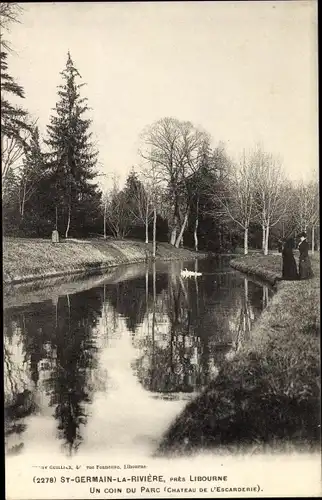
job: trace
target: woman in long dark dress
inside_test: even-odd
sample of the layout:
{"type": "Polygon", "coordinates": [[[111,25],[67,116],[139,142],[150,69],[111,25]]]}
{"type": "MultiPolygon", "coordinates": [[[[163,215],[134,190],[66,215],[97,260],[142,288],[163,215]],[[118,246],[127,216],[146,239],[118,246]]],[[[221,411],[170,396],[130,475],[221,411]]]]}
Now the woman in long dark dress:
{"type": "Polygon", "coordinates": [[[302,279],[308,279],[313,277],[314,275],[312,270],[311,263],[308,253],[309,249],[309,245],[307,241],[307,236],[305,232],[303,232],[300,236],[300,242],[298,247],[299,249],[300,254],[299,259],[299,278],[302,279]]]}
{"type": "Polygon", "coordinates": [[[283,246],[282,253],[283,264],[282,273],[282,279],[287,280],[297,280],[298,276],[296,262],[293,254],[293,250],[294,242],[292,238],[286,240],[283,246]]]}

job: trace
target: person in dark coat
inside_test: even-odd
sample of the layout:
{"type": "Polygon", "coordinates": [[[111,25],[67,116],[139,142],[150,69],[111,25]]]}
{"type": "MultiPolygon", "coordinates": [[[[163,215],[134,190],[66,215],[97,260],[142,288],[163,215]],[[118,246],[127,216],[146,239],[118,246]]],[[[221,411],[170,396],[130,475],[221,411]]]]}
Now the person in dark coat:
{"type": "Polygon", "coordinates": [[[296,263],[293,253],[294,242],[293,238],[288,238],[285,242],[283,246],[282,253],[283,264],[282,271],[282,280],[298,280],[298,275],[296,263]]]}
{"type": "Polygon", "coordinates": [[[307,241],[307,236],[305,232],[302,232],[300,236],[300,242],[298,246],[300,254],[299,259],[299,278],[302,279],[308,279],[313,277],[314,275],[312,270],[311,263],[308,253],[309,249],[309,245],[307,241]]]}
{"type": "Polygon", "coordinates": [[[282,253],[283,247],[283,241],[279,239],[277,243],[277,248],[279,253],[282,253]]]}

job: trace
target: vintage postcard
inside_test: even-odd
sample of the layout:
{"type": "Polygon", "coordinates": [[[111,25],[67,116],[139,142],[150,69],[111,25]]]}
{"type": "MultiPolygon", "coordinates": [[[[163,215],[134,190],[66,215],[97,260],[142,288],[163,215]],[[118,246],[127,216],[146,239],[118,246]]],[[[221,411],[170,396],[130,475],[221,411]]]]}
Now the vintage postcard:
{"type": "Polygon", "coordinates": [[[320,237],[318,160],[317,1],[263,1],[151,2],[1,2],[0,7],[1,31],[1,161],[2,167],[5,469],[7,500],[210,498],[318,497],[322,495],[320,437],[320,237]]]}

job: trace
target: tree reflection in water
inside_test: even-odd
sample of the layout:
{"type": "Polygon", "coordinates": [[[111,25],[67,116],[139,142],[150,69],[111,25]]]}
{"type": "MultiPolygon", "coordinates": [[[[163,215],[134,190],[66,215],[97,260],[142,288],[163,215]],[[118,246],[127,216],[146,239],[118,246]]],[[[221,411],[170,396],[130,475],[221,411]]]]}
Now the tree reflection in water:
{"type": "Polygon", "coordinates": [[[239,298],[240,302],[240,310],[237,315],[235,325],[233,322],[235,333],[236,333],[235,338],[232,344],[232,350],[227,354],[226,359],[231,360],[235,354],[240,348],[245,341],[249,340],[250,336],[251,328],[255,318],[252,306],[249,300],[249,280],[246,276],[244,279],[244,293],[241,293],[239,298]]]}
{"type": "MultiPolygon", "coordinates": [[[[20,340],[23,345],[24,358],[28,365],[29,377],[29,385],[33,388],[28,393],[28,398],[33,402],[40,377],[44,391],[49,397],[49,405],[54,407],[54,416],[58,423],[57,427],[60,435],[70,453],[78,448],[81,438],[80,426],[86,424],[86,404],[90,403],[93,388],[87,383],[89,372],[95,368],[95,340],[93,336],[93,330],[99,318],[102,303],[99,291],[95,289],[82,294],[60,297],[54,304],[50,301],[39,304],[33,304],[20,311],[18,307],[12,311],[7,311],[6,318],[10,325],[9,330],[4,328],[7,335],[14,322],[19,325],[20,340]]],[[[20,419],[19,413],[20,406],[7,404],[7,419],[9,428],[15,420],[20,419]]],[[[28,404],[28,414],[35,412],[36,408],[35,404],[28,404]]],[[[16,401],[17,397],[13,395],[12,400],[16,401]]]]}
{"type": "MultiPolygon", "coordinates": [[[[260,311],[259,301],[253,300],[254,308],[248,294],[259,287],[233,272],[207,276],[198,282],[198,279],[182,280],[180,273],[183,263],[171,263],[168,275],[167,290],[157,295],[152,291],[153,300],[151,310],[147,309],[146,318],[139,336],[134,336],[134,343],[142,352],[135,365],[139,379],[146,389],[163,394],[171,393],[199,391],[217,375],[221,365],[231,359],[242,343],[249,338],[251,327],[260,311]],[[241,294],[240,285],[244,288],[241,294]]],[[[152,283],[155,283],[155,271],[152,267],[152,283]]]]}
{"type": "MultiPolygon", "coordinates": [[[[26,419],[37,411],[37,406],[35,394],[39,376],[37,367],[37,363],[41,358],[41,347],[39,350],[34,336],[40,336],[42,327],[41,323],[33,330],[35,335],[31,337],[28,333],[31,317],[30,312],[24,308],[8,311],[4,315],[4,390],[5,396],[4,409],[6,447],[6,453],[11,454],[17,454],[23,451],[24,446],[23,439],[23,434],[26,429],[26,419]]],[[[43,304],[46,309],[47,304],[43,304]]]]}
{"type": "Polygon", "coordinates": [[[152,264],[133,274],[136,278],[122,280],[122,274],[112,283],[107,282],[98,287],[70,295],[62,295],[57,299],[7,309],[4,316],[5,400],[5,429],[8,452],[17,453],[23,450],[24,434],[29,416],[39,414],[49,406],[55,419],[59,436],[68,454],[78,450],[83,438],[83,429],[89,419],[90,407],[95,391],[108,391],[108,366],[98,365],[98,355],[104,349],[109,349],[108,337],[129,335],[138,354],[132,362],[133,374],[145,389],[157,397],[168,399],[195,395],[216,376],[221,366],[232,358],[243,342],[249,338],[252,325],[269,299],[269,290],[232,271],[222,262],[195,261],[191,263],[177,262],[152,264]],[[187,266],[203,273],[202,277],[183,280],[179,272],[187,266]]]}

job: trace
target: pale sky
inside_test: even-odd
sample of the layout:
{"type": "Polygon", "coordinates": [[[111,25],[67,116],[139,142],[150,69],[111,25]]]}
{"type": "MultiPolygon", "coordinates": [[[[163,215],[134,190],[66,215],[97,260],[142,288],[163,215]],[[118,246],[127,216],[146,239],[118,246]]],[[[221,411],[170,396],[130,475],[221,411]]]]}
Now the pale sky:
{"type": "Polygon", "coordinates": [[[132,166],[138,165],[139,135],[144,127],[165,116],[191,121],[211,133],[214,147],[222,140],[233,157],[260,142],[266,150],[281,156],[287,173],[292,179],[299,179],[318,165],[317,58],[317,4],[313,1],[238,2],[80,3],[23,3],[22,24],[13,26],[8,37],[16,53],[9,60],[11,74],[25,87],[26,98],[24,105],[37,118],[42,135],[57,100],[57,85],[61,83],[59,72],[65,68],[68,49],[86,85],[82,94],[88,98],[93,122],[92,130],[98,143],[101,169],[107,174],[118,172],[123,180],[132,166]]]}

